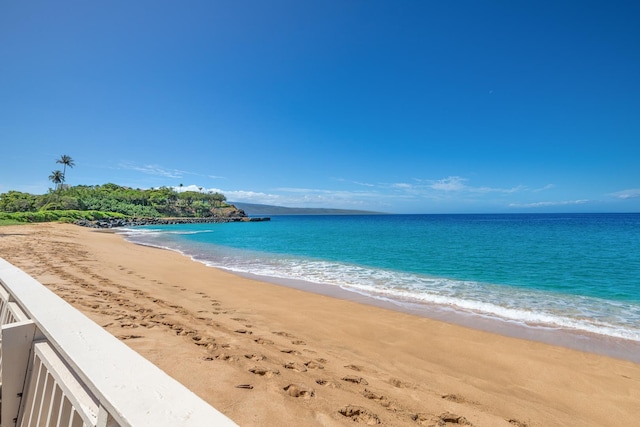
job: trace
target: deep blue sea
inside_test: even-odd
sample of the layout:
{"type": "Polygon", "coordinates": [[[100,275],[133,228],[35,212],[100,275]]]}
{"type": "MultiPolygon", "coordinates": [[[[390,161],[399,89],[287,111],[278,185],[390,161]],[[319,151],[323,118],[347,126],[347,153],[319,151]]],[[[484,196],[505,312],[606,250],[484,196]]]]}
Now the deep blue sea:
{"type": "Polygon", "coordinates": [[[133,242],[176,250],[210,266],[282,280],[292,279],[315,283],[327,288],[336,287],[407,307],[444,310],[537,328],[549,328],[630,340],[640,342],[640,214],[478,214],[474,215],[374,215],[352,216],[273,216],[270,222],[157,226],[140,227],[126,230],[127,238],[133,242]]]}

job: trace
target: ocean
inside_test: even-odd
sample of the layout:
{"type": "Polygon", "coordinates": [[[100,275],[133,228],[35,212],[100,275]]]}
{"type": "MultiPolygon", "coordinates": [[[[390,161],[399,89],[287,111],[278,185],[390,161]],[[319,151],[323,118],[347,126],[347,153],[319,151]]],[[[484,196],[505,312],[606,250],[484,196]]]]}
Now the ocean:
{"type": "Polygon", "coordinates": [[[269,222],[194,224],[138,227],[122,230],[131,242],[178,251],[206,265],[283,284],[306,283],[321,293],[365,296],[375,304],[478,328],[585,349],[636,360],[640,342],[640,214],[461,214],[447,215],[274,216],[269,222]]]}

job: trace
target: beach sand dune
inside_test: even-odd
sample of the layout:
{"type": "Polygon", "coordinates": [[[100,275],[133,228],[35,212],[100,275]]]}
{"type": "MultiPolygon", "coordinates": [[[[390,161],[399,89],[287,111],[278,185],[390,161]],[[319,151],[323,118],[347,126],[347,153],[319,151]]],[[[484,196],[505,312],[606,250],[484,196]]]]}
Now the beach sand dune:
{"type": "Polygon", "coordinates": [[[194,262],[178,253],[128,243],[119,235],[60,223],[0,227],[0,256],[30,274],[82,312],[242,426],[343,426],[366,425],[409,426],[634,426],[640,418],[640,365],[631,362],[474,330],[403,313],[244,278],[194,262]]]}

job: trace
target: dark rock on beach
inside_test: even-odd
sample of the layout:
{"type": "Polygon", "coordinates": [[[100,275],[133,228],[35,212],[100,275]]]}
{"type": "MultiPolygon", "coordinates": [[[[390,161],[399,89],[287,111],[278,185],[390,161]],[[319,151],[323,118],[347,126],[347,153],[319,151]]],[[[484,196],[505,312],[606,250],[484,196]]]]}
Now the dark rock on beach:
{"type": "Polygon", "coordinates": [[[241,222],[255,222],[268,221],[271,219],[267,217],[227,216],[223,217],[217,216],[215,217],[210,217],[196,218],[192,217],[186,218],[129,218],[125,219],[119,218],[107,218],[93,221],[85,220],[78,220],[73,223],[80,226],[95,228],[109,228],[154,225],[187,224],[204,223],[218,223],[241,222]]]}

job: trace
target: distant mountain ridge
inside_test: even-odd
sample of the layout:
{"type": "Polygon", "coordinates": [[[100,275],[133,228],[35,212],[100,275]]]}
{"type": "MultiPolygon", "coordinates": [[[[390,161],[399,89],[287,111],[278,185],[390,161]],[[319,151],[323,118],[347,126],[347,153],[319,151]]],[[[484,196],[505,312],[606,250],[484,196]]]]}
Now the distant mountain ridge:
{"type": "Polygon", "coordinates": [[[247,215],[252,216],[258,215],[262,216],[267,215],[367,215],[386,214],[382,212],[379,212],[360,210],[336,209],[330,208],[294,208],[270,205],[257,204],[237,202],[227,202],[237,208],[243,210],[247,215]]]}

